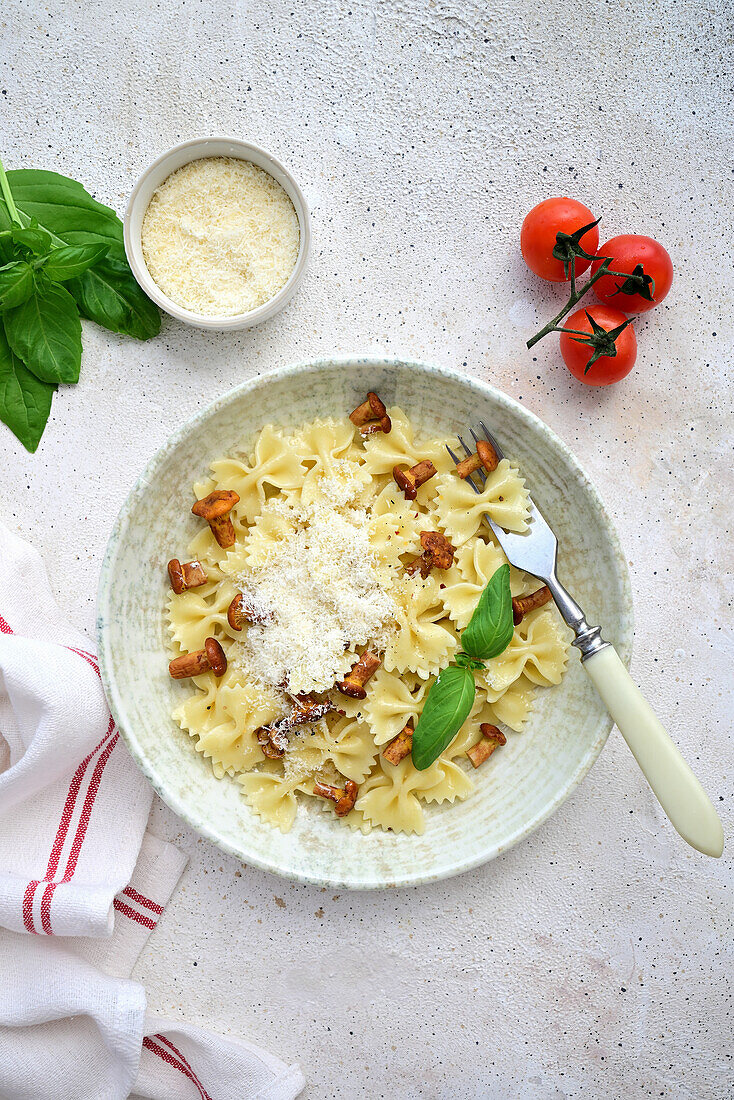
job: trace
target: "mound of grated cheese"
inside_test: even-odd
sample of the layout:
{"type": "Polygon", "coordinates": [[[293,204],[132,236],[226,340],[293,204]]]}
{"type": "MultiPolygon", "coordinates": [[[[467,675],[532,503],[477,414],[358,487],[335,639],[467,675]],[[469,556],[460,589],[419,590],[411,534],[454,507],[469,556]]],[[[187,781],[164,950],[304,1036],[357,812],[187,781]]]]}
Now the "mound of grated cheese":
{"type": "Polygon", "coordinates": [[[272,298],[286,283],[296,263],[300,242],[299,219],[289,196],[270,174],[246,160],[219,157],[195,160],[172,173],[154,193],[142,222],[141,241],[144,258],[153,280],[170,299],[187,309],[205,316],[231,316],[248,312],[272,298]]]}
{"type": "MultiPolygon", "coordinates": [[[[345,501],[345,477],[321,479],[316,499],[310,504],[287,505],[273,498],[264,509],[290,515],[293,530],[273,546],[261,563],[240,573],[234,583],[259,608],[275,613],[275,622],[266,626],[249,626],[234,662],[265,685],[277,688],[287,681],[290,692],[321,692],[332,688],[357,659],[346,653],[347,647],[367,645],[381,652],[397,625],[397,604],[381,584],[379,564],[370,542],[367,511],[345,501]]],[[[363,486],[357,478],[351,486],[354,493],[363,486]]]]}

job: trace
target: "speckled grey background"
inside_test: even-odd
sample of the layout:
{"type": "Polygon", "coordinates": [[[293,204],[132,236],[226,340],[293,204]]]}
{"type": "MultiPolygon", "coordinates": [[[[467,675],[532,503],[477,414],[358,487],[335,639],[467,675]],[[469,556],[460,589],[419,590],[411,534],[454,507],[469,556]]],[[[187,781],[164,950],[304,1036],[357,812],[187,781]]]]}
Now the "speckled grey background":
{"type": "MultiPolygon", "coordinates": [[[[487,378],[539,414],[578,454],[616,515],[632,571],[638,627],[633,671],[694,765],[731,831],[731,577],[731,375],[732,30],[727,0],[605,3],[447,0],[339,4],[325,0],[236,3],[5,0],[0,11],[0,149],[7,167],[47,167],[71,174],[120,211],[137,173],[161,150],[186,137],[224,131],[265,144],[297,172],[314,211],[314,255],[304,286],[282,316],[252,333],[211,336],[166,321],[160,338],[142,346],[86,326],[82,383],[59,394],[42,447],[32,458],[0,431],[0,516],[44,553],[55,591],[77,625],[92,630],[99,563],[112,521],[134,477],[179,421],[243,378],[293,360],[345,351],[398,353],[437,361],[487,378]],[[551,339],[527,353],[523,341],[552,309],[558,294],[526,273],[516,249],[519,222],[534,202],[558,192],[574,193],[603,215],[607,235],[633,230],[659,235],[675,259],[677,278],[667,302],[639,325],[640,358],[633,376],[607,392],[582,389],[566,374],[551,339]]],[[[731,866],[688,851],[665,822],[617,733],[574,798],[526,843],[482,870],[430,887],[385,895],[339,896],[242,868],[190,833],[162,805],[155,806],[153,828],[182,846],[192,858],[184,880],[137,968],[154,1010],[243,1035],[304,1066],[311,1098],[522,1098],[666,1096],[718,1100],[732,1093],[731,866]]]]}

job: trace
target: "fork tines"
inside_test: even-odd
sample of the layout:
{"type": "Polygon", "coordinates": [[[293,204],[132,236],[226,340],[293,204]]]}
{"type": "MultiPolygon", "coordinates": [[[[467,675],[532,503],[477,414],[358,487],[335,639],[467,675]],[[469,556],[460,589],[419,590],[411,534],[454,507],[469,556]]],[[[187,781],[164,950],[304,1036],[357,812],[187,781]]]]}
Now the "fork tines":
{"type": "MultiPolygon", "coordinates": [[[[474,482],[471,475],[467,475],[465,479],[469,483],[476,494],[479,495],[481,490],[474,482]]],[[[446,449],[457,467],[461,461],[459,458],[447,444],[446,449]]],[[[459,435],[458,439],[468,456],[472,453],[468,449],[462,438],[459,435]]]]}
{"type": "MultiPolygon", "coordinates": [[[[500,448],[484,422],[480,421],[479,426],[488,442],[491,444],[495,451],[499,460],[504,457],[500,448]]],[[[462,437],[458,435],[458,439],[465,452],[467,457],[471,456],[474,452],[467,445],[462,437]]],[[[472,478],[472,475],[468,475],[466,479],[470,484],[476,494],[480,494],[481,488],[476,485],[472,478]]],[[[447,451],[457,467],[461,461],[448,445],[447,451]]],[[[480,479],[482,487],[486,482],[486,474],[481,467],[476,471],[480,479]]],[[[475,444],[479,443],[479,437],[473,428],[469,428],[475,444]]]]}

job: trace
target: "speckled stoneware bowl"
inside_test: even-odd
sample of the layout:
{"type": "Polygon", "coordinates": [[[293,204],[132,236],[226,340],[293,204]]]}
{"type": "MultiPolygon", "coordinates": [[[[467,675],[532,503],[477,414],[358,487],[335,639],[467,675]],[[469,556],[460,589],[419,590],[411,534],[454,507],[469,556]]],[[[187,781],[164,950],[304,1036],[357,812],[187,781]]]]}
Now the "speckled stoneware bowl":
{"type": "Polygon", "coordinates": [[[98,632],[102,674],[112,712],[133,756],[160,796],[202,835],[245,862],[298,880],[337,887],[368,888],[418,884],[446,877],[484,863],[528,835],[562,804],[588,771],[604,745],[612,723],[581,668],[575,649],[562,685],[540,693],[524,734],[509,736],[507,747],[475,775],[476,791],[464,802],[426,808],[427,831],[421,836],[394,835],[377,830],[366,836],[340,825],[316,806],[301,806],[291,833],[283,834],[257,819],[231,779],[217,780],[191,740],[169,717],[173,706],[189,688],[169,678],[164,608],[167,595],[166,561],[184,548],[200,526],[190,512],[192,480],[205,477],[211,460],[252,441],[256,432],[268,421],[289,427],[320,415],[344,416],[373,388],[387,404],[400,403],[420,429],[450,435],[484,418],[508,456],[518,463],[534,498],[559,536],[559,574],[595,624],[599,622],[626,662],[630,658],[632,633],[631,595],[625,561],[611,520],[588,477],[559,439],[530,412],[489,385],[436,367],[394,359],[351,358],[299,364],[244,383],[183,425],[149,463],[118,516],[107,548],[98,595],[98,632]]]}

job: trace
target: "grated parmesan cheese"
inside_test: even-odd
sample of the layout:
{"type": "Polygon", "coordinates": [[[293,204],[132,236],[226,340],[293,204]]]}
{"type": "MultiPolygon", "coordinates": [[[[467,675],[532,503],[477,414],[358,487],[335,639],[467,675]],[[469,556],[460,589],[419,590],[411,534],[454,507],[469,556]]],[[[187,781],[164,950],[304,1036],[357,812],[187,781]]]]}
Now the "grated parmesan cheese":
{"type": "MultiPolygon", "coordinates": [[[[381,652],[397,626],[397,604],[380,584],[379,565],[370,541],[367,512],[344,499],[349,487],[354,495],[363,487],[359,477],[352,482],[346,477],[322,478],[315,501],[289,507],[293,530],[269,549],[264,559],[235,578],[237,586],[257,607],[275,614],[275,622],[266,626],[251,625],[234,660],[263,684],[277,688],[287,681],[291,692],[321,692],[330,689],[355,661],[354,655],[346,652],[348,647],[367,645],[381,652]]],[[[272,500],[264,508],[283,514],[283,502],[272,500]]]]}
{"type": "Polygon", "coordinates": [[[296,263],[300,242],[299,218],[287,193],[268,172],[242,159],[217,157],[195,160],[172,173],[154,193],[143,220],[141,238],[144,259],[153,280],[168,297],[182,307],[204,316],[231,316],[246,313],[272,298],[286,283],[296,263]]]}

